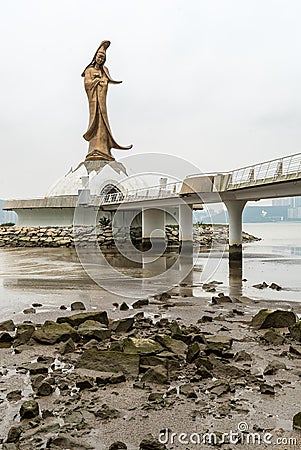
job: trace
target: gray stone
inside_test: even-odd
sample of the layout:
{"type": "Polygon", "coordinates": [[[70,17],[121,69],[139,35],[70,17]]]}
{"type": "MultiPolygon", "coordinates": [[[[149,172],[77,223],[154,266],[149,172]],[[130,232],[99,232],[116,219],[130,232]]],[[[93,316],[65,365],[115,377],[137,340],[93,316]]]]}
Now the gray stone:
{"type": "Polygon", "coordinates": [[[285,342],[285,338],[279,333],[272,329],[269,329],[263,336],[263,340],[264,340],[270,344],[277,345],[281,345],[285,342]]]}
{"type": "Polygon", "coordinates": [[[301,321],[298,321],[298,322],[289,327],[290,334],[292,337],[294,339],[300,342],[301,342],[301,321]]]}
{"type": "Polygon", "coordinates": [[[264,375],[272,375],[276,374],[279,370],[285,370],[287,369],[285,364],[276,360],[274,360],[268,364],[264,371],[264,375]]]}
{"type": "Polygon", "coordinates": [[[236,353],[234,357],[234,361],[241,362],[247,361],[251,361],[252,360],[252,356],[250,354],[243,350],[236,353]]]}
{"type": "Polygon", "coordinates": [[[6,320],[8,321],[1,322],[0,325],[0,331],[7,331],[12,332],[14,331],[16,326],[15,325],[13,321],[14,320],[6,320]]]}
{"type": "Polygon", "coordinates": [[[274,387],[266,383],[261,383],[260,386],[260,392],[261,394],[270,395],[275,395],[275,391],[274,387]]]}
{"type": "Polygon", "coordinates": [[[76,381],[76,387],[81,390],[87,389],[91,389],[93,386],[93,380],[88,378],[89,377],[82,377],[76,381]]]}
{"type": "Polygon", "coordinates": [[[66,355],[65,354],[74,352],[76,347],[75,348],[75,344],[71,338],[64,342],[60,345],[60,350],[59,350],[62,355],[66,355]]]}
{"type": "Polygon", "coordinates": [[[126,318],[113,321],[111,325],[111,330],[117,333],[123,333],[127,332],[131,330],[134,324],[134,318],[130,317],[128,318],[126,318]]]}
{"type": "Polygon", "coordinates": [[[36,312],[35,308],[29,307],[31,308],[24,309],[23,312],[25,314],[35,314],[36,312]]]}
{"type": "Polygon", "coordinates": [[[185,384],[181,386],[180,387],[180,393],[188,398],[197,398],[197,394],[196,394],[192,385],[190,384],[185,384]]]}
{"type": "Polygon", "coordinates": [[[111,335],[111,331],[104,325],[99,322],[92,320],[88,320],[78,326],[78,332],[80,336],[87,340],[95,339],[99,341],[106,340],[104,339],[109,339],[111,335]]]}
{"type": "Polygon", "coordinates": [[[98,374],[96,378],[96,382],[98,385],[111,384],[116,384],[127,381],[125,375],[121,372],[114,373],[112,372],[98,372],[98,374]]]}
{"type": "Polygon", "coordinates": [[[33,400],[28,400],[30,401],[25,401],[21,406],[20,410],[20,414],[21,420],[26,419],[31,419],[37,417],[39,414],[39,406],[37,402],[33,400]]]}
{"type": "Polygon", "coordinates": [[[165,348],[171,352],[180,356],[185,357],[185,355],[187,351],[187,345],[183,342],[179,340],[174,339],[167,335],[159,334],[155,336],[155,338],[157,342],[158,342],[165,348]]]}
{"type": "Polygon", "coordinates": [[[67,341],[71,338],[76,341],[80,340],[78,334],[74,328],[67,323],[56,323],[51,321],[47,321],[43,326],[35,331],[32,336],[34,340],[42,344],[51,345],[63,341],[67,341]]]}
{"type": "Polygon", "coordinates": [[[135,309],[140,309],[144,307],[145,306],[149,305],[149,300],[147,299],[141,299],[139,300],[138,300],[132,304],[132,307],[135,309]]]}
{"type": "Polygon", "coordinates": [[[168,378],[168,374],[167,369],[163,366],[155,366],[150,368],[149,368],[143,375],[141,379],[142,382],[158,384],[164,384],[168,383],[169,379],[168,378]]]}
{"type": "Polygon", "coordinates": [[[96,411],[95,415],[102,420],[107,420],[119,418],[121,417],[121,415],[119,411],[117,409],[111,408],[106,404],[103,404],[100,409],[96,411]]]}
{"type": "Polygon", "coordinates": [[[71,305],[71,311],[75,311],[86,310],[86,308],[83,302],[79,301],[75,302],[74,301],[71,305]]]}
{"type": "Polygon", "coordinates": [[[14,426],[9,429],[7,438],[6,443],[14,443],[18,442],[22,432],[22,427],[20,426],[14,426]]]}
{"type": "Polygon", "coordinates": [[[109,450],[127,450],[127,445],[120,441],[117,441],[110,445],[109,450]]]}
{"type": "Polygon", "coordinates": [[[76,367],[89,369],[102,372],[106,372],[110,371],[115,373],[120,372],[130,377],[134,377],[138,376],[139,372],[139,355],[131,354],[127,354],[122,352],[118,352],[107,350],[98,350],[93,348],[84,351],[82,355],[77,359],[76,367]]]}
{"type": "Polygon", "coordinates": [[[271,310],[263,309],[256,314],[253,318],[251,322],[251,326],[256,329],[279,328],[288,327],[296,323],[297,318],[295,313],[291,311],[275,310],[271,310]]]}
{"type": "Polygon", "coordinates": [[[46,396],[50,395],[54,392],[54,388],[47,382],[43,382],[38,386],[37,390],[37,394],[40,396],[46,396]]]}
{"type": "Polygon", "coordinates": [[[148,338],[135,338],[129,337],[131,338],[124,339],[123,342],[123,349],[125,353],[135,354],[148,355],[154,355],[163,351],[164,349],[159,343],[152,339],[148,338]]]}
{"type": "Polygon", "coordinates": [[[7,348],[11,346],[13,339],[13,337],[7,332],[0,332],[0,348],[7,348]]]}
{"type": "Polygon", "coordinates": [[[151,435],[148,435],[146,438],[141,441],[139,448],[139,450],[167,450],[167,447],[163,444],[162,444],[151,435]]]}
{"type": "Polygon", "coordinates": [[[65,323],[69,323],[72,327],[78,326],[88,320],[92,320],[98,322],[99,322],[107,326],[108,326],[109,321],[108,320],[107,312],[105,311],[101,311],[99,312],[89,312],[76,314],[69,316],[64,317],[60,317],[57,319],[57,323],[60,324],[65,323]]]}
{"type": "Polygon", "coordinates": [[[123,311],[129,310],[129,307],[126,302],[123,302],[120,306],[120,310],[123,311]]]}
{"type": "Polygon", "coordinates": [[[9,392],[6,397],[8,401],[19,401],[22,397],[22,391],[20,390],[16,390],[9,392]]]}
{"type": "Polygon", "coordinates": [[[296,429],[301,430],[301,412],[298,412],[293,418],[293,428],[296,429]]]}
{"type": "Polygon", "coordinates": [[[16,346],[21,345],[26,343],[31,339],[32,335],[35,330],[35,326],[30,324],[21,324],[17,326],[17,328],[14,342],[14,346],[16,346]]]}

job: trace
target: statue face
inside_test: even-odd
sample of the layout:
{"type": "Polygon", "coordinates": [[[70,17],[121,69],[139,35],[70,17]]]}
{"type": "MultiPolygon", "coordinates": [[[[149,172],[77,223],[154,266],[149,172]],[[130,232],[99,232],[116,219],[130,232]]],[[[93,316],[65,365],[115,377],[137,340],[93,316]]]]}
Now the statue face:
{"type": "Polygon", "coordinates": [[[97,63],[97,64],[101,65],[104,64],[106,57],[106,56],[102,49],[100,49],[97,53],[95,58],[97,63]]]}

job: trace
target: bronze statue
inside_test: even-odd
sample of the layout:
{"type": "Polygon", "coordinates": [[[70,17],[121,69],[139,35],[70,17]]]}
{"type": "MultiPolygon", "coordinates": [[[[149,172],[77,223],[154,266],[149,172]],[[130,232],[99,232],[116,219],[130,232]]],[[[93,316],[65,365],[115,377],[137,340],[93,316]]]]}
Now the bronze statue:
{"type": "Polygon", "coordinates": [[[110,45],[110,41],[103,41],[98,48],[90,64],[84,69],[83,73],[85,89],[88,97],[90,114],[88,130],[83,136],[85,140],[89,141],[89,148],[86,160],[100,160],[115,161],[111,154],[111,148],[126,150],[132,149],[132,145],[128,146],[121,146],[113,138],[108,119],[106,103],[107,90],[109,83],[118,84],[122,81],[114,81],[111,77],[108,70],[104,65],[106,60],[106,50],[110,45]]]}

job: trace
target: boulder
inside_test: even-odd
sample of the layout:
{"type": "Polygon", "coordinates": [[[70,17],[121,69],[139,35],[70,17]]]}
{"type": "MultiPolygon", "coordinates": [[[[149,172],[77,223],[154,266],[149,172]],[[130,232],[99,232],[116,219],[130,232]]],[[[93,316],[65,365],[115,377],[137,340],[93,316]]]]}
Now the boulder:
{"type": "Polygon", "coordinates": [[[52,345],[58,342],[67,341],[71,338],[75,341],[78,341],[79,339],[78,333],[74,329],[72,326],[67,323],[57,323],[50,321],[46,321],[44,325],[40,329],[35,330],[32,336],[34,340],[42,344],[48,345],[52,345]]]}
{"type": "Polygon", "coordinates": [[[123,349],[125,353],[135,354],[150,355],[155,355],[163,351],[164,349],[159,343],[152,339],[148,338],[134,338],[130,337],[123,340],[123,349]]]}
{"type": "Polygon", "coordinates": [[[0,331],[5,331],[12,332],[14,331],[16,327],[13,321],[14,320],[6,320],[8,321],[1,322],[0,325],[0,331]]]}
{"type": "Polygon", "coordinates": [[[74,352],[76,347],[75,348],[75,344],[71,338],[64,342],[60,345],[60,350],[59,350],[62,355],[66,355],[65,354],[74,352]]]}
{"type": "Polygon", "coordinates": [[[293,428],[296,429],[301,430],[301,412],[298,412],[293,418],[293,428]]]}
{"type": "Polygon", "coordinates": [[[13,340],[14,340],[12,336],[7,332],[0,332],[0,348],[7,348],[11,346],[13,340]]]}
{"type": "Polygon", "coordinates": [[[206,353],[215,353],[219,355],[230,349],[231,349],[233,340],[232,338],[227,336],[221,335],[218,335],[214,336],[208,336],[206,337],[207,343],[205,350],[206,353]]]}
{"type": "Polygon", "coordinates": [[[118,441],[114,442],[114,443],[110,445],[109,450],[127,450],[127,445],[120,441],[118,441]]]}
{"type": "Polygon", "coordinates": [[[279,328],[288,327],[296,323],[297,318],[295,313],[291,311],[279,310],[274,310],[262,309],[254,316],[251,322],[251,326],[256,329],[279,328]]]}
{"type": "Polygon", "coordinates": [[[301,342],[301,320],[297,322],[296,323],[289,327],[290,334],[292,337],[294,339],[300,342],[301,342]]]}
{"type": "Polygon", "coordinates": [[[274,387],[266,383],[261,383],[260,386],[260,392],[261,394],[270,395],[275,395],[275,391],[274,387]]]}
{"type": "Polygon", "coordinates": [[[78,333],[85,339],[95,339],[101,341],[107,339],[109,339],[111,335],[111,331],[105,326],[99,322],[92,320],[88,320],[78,326],[78,333]]]}
{"type": "Polygon", "coordinates": [[[38,386],[36,391],[39,396],[46,396],[51,395],[54,391],[54,387],[50,384],[48,382],[44,381],[38,386]]]}
{"type": "Polygon", "coordinates": [[[188,346],[182,341],[174,339],[167,335],[162,334],[158,334],[157,336],[156,334],[155,340],[165,348],[171,352],[182,357],[184,357],[186,353],[188,346]]]}
{"type": "Polygon", "coordinates": [[[120,310],[123,311],[129,310],[129,307],[126,302],[123,302],[120,306],[120,310]]]}
{"type": "Polygon", "coordinates": [[[31,338],[35,330],[35,326],[30,324],[21,324],[17,326],[17,328],[14,342],[14,346],[16,346],[24,344],[28,342],[31,338]]]}
{"type": "Polygon", "coordinates": [[[192,385],[187,383],[188,384],[181,385],[180,388],[180,393],[188,398],[197,398],[197,394],[196,394],[192,385]]]}
{"type": "Polygon", "coordinates": [[[14,443],[18,442],[22,432],[22,427],[20,426],[14,426],[9,429],[7,438],[6,443],[14,443]]]}
{"type": "Polygon", "coordinates": [[[97,385],[114,384],[116,384],[127,381],[125,375],[121,372],[114,373],[112,372],[99,372],[96,378],[96,381],[97,385]]]}
{"type": "Polygon", "coordinates": [[[205,346],[196,342],[194,342],[190,345],[189,345],[186,358],[187,363],[191,363],[198,357],[200,353],[204,348],[205,346]]]}
{"type": "Polygon", "coordinates": [[[113,321],[111,325],[111,330],[115,332],[116,333],[125,333],[131,330],[134,324],[134,318],[132,317],[128,317],[130,318],[126,318],[113,321]]]}
{"type": "Polygon", "coordinates": [[[281,345],[285,342],[285,338],[279,333],[272,329],[270,329],[263,335],[262,339],[268,343],[274,345],[281,345]]]}
{"type": "Polygon", "coordinates": [[[252,356],[248,353],[246,351],[242,350],[242,351],[237,352],[234,357],[234,361],[241,362],[250,361],[252,360],[252,356]]]}
{"type": "Polygon", "coordinates": [[[152,435],[148,435],[146,438],[141,441],[139,448],[139,450],[167,450],[167,447],[154,438],[152,435]]]}
{"type": "Polygon", "coordinates": [[[23,310],[23,313],[27,315],[28,314],[35,314],[36,312],[35,308],[31,307],[29,308],[27,308],[23,310]]]}
{"type": "Polygon", "coordinates": [[[139,372],[139,355],[131,354],[127,354],[123,352],[112,351],[108,350],[98,350],[93,348],[84,351],[78,359],[76,363],[76,367],[90,369],[95,371],[106,372],[113,372],[115,373],[120,372],[130,377],[134,377],[138,376],[139,372]]]}
{"type": "Polygon", "coordinates": [[[74,327],[78,326],[88,320],[92,320],[98,322],[99,322],[107,326],[108,326],[109,321],[108,320],[107,312],[106,311],[103,311],[99,312],[88,312],[71,315],[72,316],[60,317],[56,320],[58,324],[67,323],[74,327]]]}
{"type": "Polygon", "coordinates": [[[169,380],[168,378],[168,374],[167,369],[163,366],[158,365],[150,368],[144,373],[141,379],[142,382],[158,384],[167,384],[169,380]]]}
{"type": "Polygon", "coordinates": [[[149,300],[147,299],[141,299],[139,300],[138,300],[132,304],[132,307],[135,309],[139,309],[144,307],[145,306],[149,305],[149,300]]]}
{"type": "Polygon", "coordinates": [[[274,360],[268,364],[264,371],[264,375],[273,375],[277,373],[279,369],[280,370],[285,370],[287,369],[285,364],[276,360],[274,360]]]}
{"type": "Polygon", "coordinates": [[[118,418],[122,417],[121,416],[121,414],[117,409],[111,408],[106,404],[103,404],[100,409],[95,412],[96,417],[100,418],[102,420],[108,420],[118,418]]]}
{"type": "Polygon", "coordinates": [[[88,378],[89,377],[82,377],[76,380],[76,387],[81,391],[85,389],[91,389],[93,386],[93,380],[88,378]]]}
{"type": "Polygon", "coordinates": [[[28,400],[30,401],[26,401],[21,405],[20,412],[20,416],[21,420],[26,419],[31,419],[37,417],[39,414],[39,406],[37,402],[33,400],[28,400]]]}
{"type": "Polygon", "coordinates": [[[74,301],[71,305],[71,311],[75,311],[86,310],[86,308],[83,302],[79,301],[75,302],[74,301]]]}

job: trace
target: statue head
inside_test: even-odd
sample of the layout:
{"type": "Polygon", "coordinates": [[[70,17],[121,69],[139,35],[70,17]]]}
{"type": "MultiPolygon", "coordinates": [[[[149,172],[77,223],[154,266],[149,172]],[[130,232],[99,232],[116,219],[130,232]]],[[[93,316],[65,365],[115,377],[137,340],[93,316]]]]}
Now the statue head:
{"type": "Polygon", "coordinates": [[[84,70],[82,74],[83,77],[85,74],[85,70],[89,67],[94,66],[97,62],[97,64],[102,65],[105,63],[106,57],[106,51],[109,46],[110,46],[111,42],[107,40],[103,41],[102,41],[95,53],[92,60],[84,70]]]}

